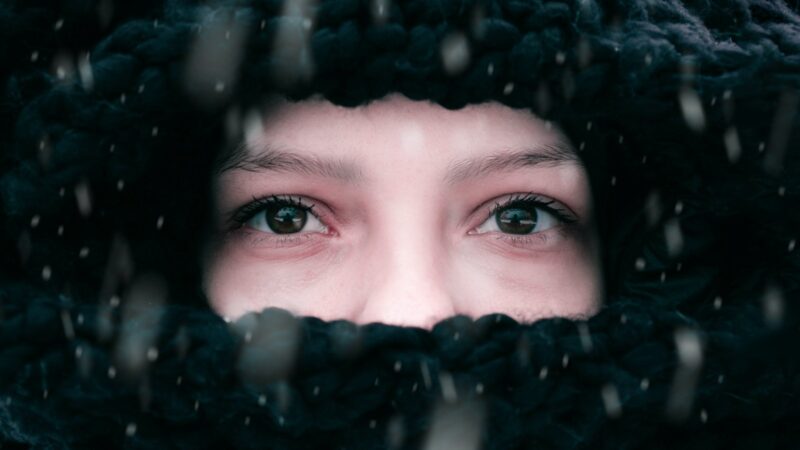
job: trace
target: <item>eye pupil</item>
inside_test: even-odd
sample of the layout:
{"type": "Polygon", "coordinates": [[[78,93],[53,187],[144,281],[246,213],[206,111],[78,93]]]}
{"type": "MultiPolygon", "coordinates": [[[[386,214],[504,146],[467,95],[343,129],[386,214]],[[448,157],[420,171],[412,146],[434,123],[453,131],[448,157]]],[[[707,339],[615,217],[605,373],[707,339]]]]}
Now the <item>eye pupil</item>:
{"type": "Polygon", "coordinates": [[[537,222],[537,214],[535,210],[529,210],[515,207],[503,209],[497,212],[495,216],[499,228],[503,233],[516,234],[527,234],[531,232],[535,229],[537,222]]]}
{"type": "Polygon", "coordinates": [[[307,214],[305,210],[294,206],[279,206],[265,209],[267,225],[277,234],[285,234],[296,233],[302,230],[307,220],[307,214]]]}

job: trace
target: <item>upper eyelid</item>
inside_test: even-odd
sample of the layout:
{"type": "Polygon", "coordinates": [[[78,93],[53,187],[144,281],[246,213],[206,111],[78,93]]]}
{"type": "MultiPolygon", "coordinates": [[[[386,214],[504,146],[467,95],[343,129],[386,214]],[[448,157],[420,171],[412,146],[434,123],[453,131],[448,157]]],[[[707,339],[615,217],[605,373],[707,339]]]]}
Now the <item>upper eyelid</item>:
{"type": "Polygon", "coordinates": [[[303,196],[290,194],[274,194],[262,197],[253,197],[251,201],[235,209],[228,214],[228,223],[232,222],[236,224],[243,224],[252,217],[264,210],[264,207],[269,204],[282,202],[301,207],[318,218],[322,216],[315,210],[316,202],[309,203],[308,198],[303,196]]]}
{"type": "Polygon", "coordinates": [[[549,212],[556,214],[557,218],[564,222],[577,222],[580,218],[570,208],[561,202],[550,197],[532,192],[520,192],[518,193],[506,194],[500,197],[503,200],[494,199],[489,206],[489,217],[500,209],[517,203],[532,202],[549,212]]]}
{"type": "MultiPolygon", "coordinates": [[[[560,221],[572,223],[579,220],[577,215],[568,207],[559,201],[547,196],[533,192],[515,192],[496,197],[478,206],[475,210],[482,210],[488,206],[489,212],[487,219],[499,209],[516,203],[529,201],[536,203],[549,212],[554,213],[560,221]],[[555,203],[556,207],[550,206],[555,203]]],[[[245,222],[264,209],[267,204],[281,201],[302,207],[322,221],[326,215],[316,210],[317,200],[302,195],[290,194],[274,194],[261,197],[253,196],[251,201],[235,209],[229,213],[228,222],[240,224],[245,222]],[[244,210],[249,208],[252,210],[245,213],[248,217],[241,217],[244,210]]]]}

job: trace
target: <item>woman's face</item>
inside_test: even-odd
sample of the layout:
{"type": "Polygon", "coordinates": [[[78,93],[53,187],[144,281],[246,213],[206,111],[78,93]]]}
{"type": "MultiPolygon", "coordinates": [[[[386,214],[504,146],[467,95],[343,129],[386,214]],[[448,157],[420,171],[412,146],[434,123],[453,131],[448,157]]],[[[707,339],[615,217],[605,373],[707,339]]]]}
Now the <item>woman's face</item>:
{"type": "Polygon", "coordinates": [[[318,99],[295,103],[278,102],[257,126],[248,128],[244,144],[221,165],[215,181],[219,233],[209,250],[206,266],[205,290],[215,311],[230,318],[271,306],[327,320],[346,319],[359,323],[379,322],[428,328],[445,317],[462,314],[475,318],[500,311],[524,323],[551,316],[587,317],[598,309],[600,285],[587,175],[569,142],[557,130],[528,112],[490,103],[453,110],[395,95],[362,107],[346,109],[318,99]]]}

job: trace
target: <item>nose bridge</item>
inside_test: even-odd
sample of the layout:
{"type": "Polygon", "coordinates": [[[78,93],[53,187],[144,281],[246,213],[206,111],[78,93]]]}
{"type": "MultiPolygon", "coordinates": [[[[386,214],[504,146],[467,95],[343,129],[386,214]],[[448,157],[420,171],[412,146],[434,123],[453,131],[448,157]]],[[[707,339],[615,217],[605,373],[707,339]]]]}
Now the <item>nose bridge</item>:
{"type": "Polygon", "coordinates": [[[421,213],[418,204],[416,209],[396,207],[385,218],[386,222],[378,228],[383,231],[371,237],[369,254],[365,273],[365,291],[362,311],[356,321],[360,323],[380,322],[389,324],[429,328],[438,321],[455,313],[455,304],[448,291],[445,269],[447,253],[435,215],[421,213]]]}

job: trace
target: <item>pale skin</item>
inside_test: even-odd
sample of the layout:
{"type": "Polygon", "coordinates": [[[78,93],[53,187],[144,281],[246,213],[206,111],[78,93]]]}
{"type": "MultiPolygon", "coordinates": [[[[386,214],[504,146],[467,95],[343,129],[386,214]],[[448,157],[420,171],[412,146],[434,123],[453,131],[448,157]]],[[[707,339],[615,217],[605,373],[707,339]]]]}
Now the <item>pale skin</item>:
{"type": "Polygon", "coordinates": [[[325,320],[346,319],[361,324],[376,322],[430,328],[441,319],[460,314],[475,318],[492,313],[504,313],[524,323],[555,316],[586,318],[599,310],[601,288],[588,179],[585,168],[559,129],[528,112],[489,102],[451,111],[430,102],[412,101],[397,94],[357,108],[345,108],[317,98],[295,103],[278,100],[248,132],[240,152],[224,163],[215,178],[218,235],[208,248],[204,288],[214,310],[230,319],[274,305],[300,316],[314,316],[325,320]]]}

